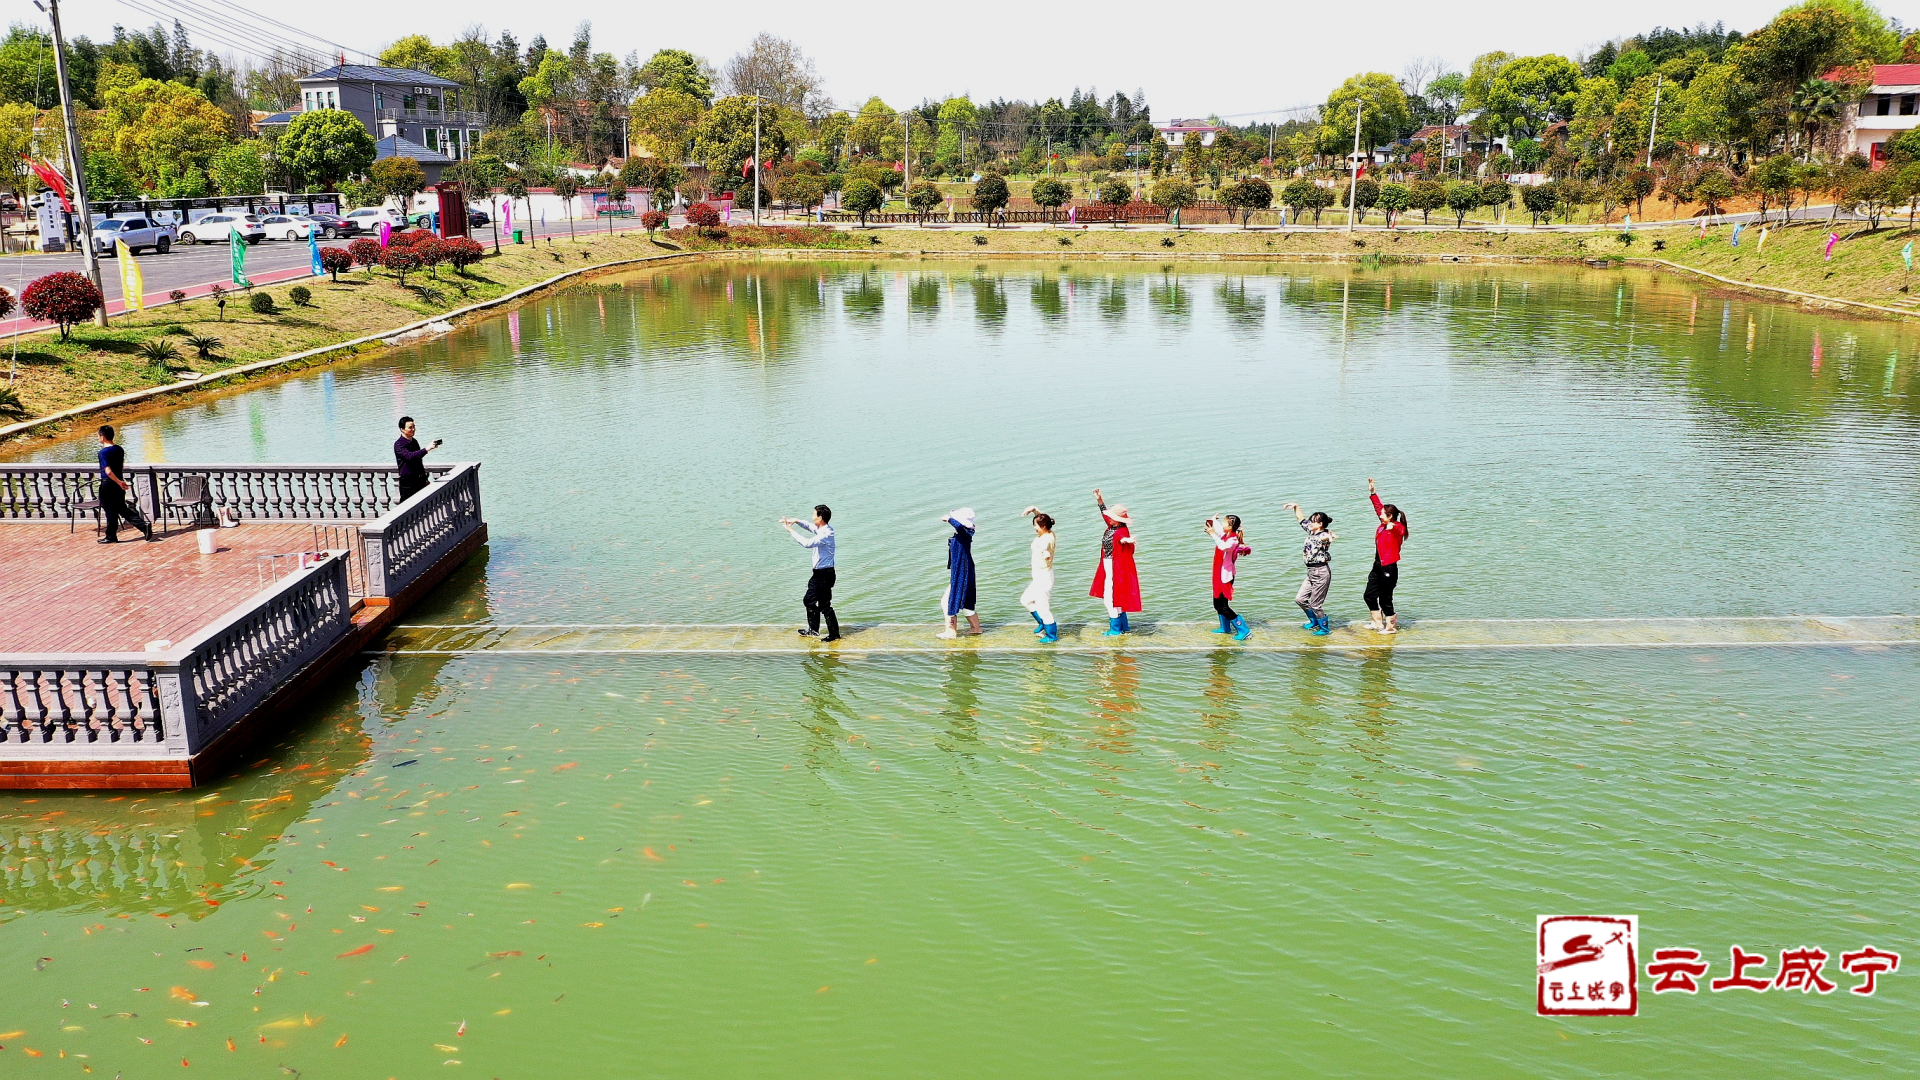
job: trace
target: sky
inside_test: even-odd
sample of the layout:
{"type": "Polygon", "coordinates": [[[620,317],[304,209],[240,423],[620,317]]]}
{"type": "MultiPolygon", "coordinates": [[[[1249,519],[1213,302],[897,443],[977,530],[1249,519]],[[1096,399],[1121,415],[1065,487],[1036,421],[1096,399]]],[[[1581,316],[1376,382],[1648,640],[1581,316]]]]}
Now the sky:
{"type": "MultiPolygon", "coordinates": [[[[473,0],[454,6],[338,0],[323,6],[260,8],[228,0],[70,0],[62,6],[65,31],[105,39],[116,22],[137,29],[154,23],[154,13],[186,12],[188,31],[205,24],[228,36],[253,32],[292,37],[243,13],[261,9],[300,29],[373,54],[398,37],[419,32],[444,42],[470,23],[514,32],[523,44],[539,33],[563,47],[581,20],[592,20],[596,50],[646,55],[663,46],[687,49],[719,66],[763,30],[790,39],[812,57],[837,105],[856,108],[872,94],[897,108],[963,93],[978,100],[1066,98],[1076,86],[1108,94],[1144,89],[1156,120],[1217,114],[1243,123],[1321,100],[1346,77],[1370,70],[1400,75],[1410,60],[1431,55],[1462,71],[1474,56],[1497,48],[1520,55],[1553,51],[1570,57],[1612,39],[1653,28],[1719,21],[1744,33],[1765,24],[1786,0],[1619,0],[1606,4],[1436,5],[1408,0],[1380,0],[1352,8],[1340,3],[1275,4],[1225,0],[1184,8],[991,2],[959,5],[887,4],[869,9],[738,0],[716,7],[667,9],[654,5],[603,5],[561,0],[535,5],[499,0],[473,0]]],[[[23,3],[16,18],[44,17],[23,3]]],[[[261,52],[271,48],[274,38],[261,36],[261,52]]]]}

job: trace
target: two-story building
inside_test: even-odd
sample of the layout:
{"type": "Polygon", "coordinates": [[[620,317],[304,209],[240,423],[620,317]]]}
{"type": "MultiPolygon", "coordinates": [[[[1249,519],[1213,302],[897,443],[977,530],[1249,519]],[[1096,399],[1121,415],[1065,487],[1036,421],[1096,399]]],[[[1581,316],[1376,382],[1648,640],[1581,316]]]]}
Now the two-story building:
{"type": "Polygon", "coordinates": [[[441,170],[455,161],[469,158],[475,153],[485,124],[482,114],[460,109],[458,83],[418,70],[343,64],[301,78],[302,108],[269,116],[259,123],[263,130],[281,130],[301,113],[333,108],[347,111],[359,119],[376,140],[376,158],[404,156],[419,160],[430,183],[439,181],[441,170]]]}
{"type": "MultiPolygon", "coordinates": [[[[1876,169],[1884,163],[1887,143],[1902,134],[1920,126],[1920,64],[1874,65],[1872,83],[1858,101],[1848,107],[1840,125],[1838,150],[1843,153],[1857,152],[1867,156],[1876,169]]],[[[1844,73],[1829,74],[1830,79],[1844,73]]]]}

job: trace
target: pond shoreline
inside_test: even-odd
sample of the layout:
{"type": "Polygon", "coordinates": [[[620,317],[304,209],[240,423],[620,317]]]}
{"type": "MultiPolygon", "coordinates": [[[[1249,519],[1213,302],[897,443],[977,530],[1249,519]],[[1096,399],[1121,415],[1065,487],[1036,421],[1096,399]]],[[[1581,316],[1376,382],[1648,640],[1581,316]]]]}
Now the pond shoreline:
{"type": "Polygon", "coordinates": [[[975,251],[910,248],[878,248],[868,251],[833,248],[744,248],[668,251],[583,266],[466,306],[365,335],[287,355],[246,363],[216,374],[173,382],[95,400],[0,427],[0,446],[34,435],[56,437],[67,432],[72,421],[101,416],[141,415],[196,400],[206,391],[232,390],[350,358],[377,347],[409,344],[451,331],[457,320],[514,306],[544,293],[592,278],[656,266],[716,261],[763,260],[925,260],[1213,263],[1339,263],[1487,265],[1577,265],[1599,270],[1629,267],[1704,279],[1720,287],[1842,314],[1871,312],[1873,317],[1909,318],[1919,312],[1735,279],[1659,257],[1591,257],[1463,252],[1383,252],[1371,249],[1352,252],[1214,252],[1141,250],[975,251]]]}

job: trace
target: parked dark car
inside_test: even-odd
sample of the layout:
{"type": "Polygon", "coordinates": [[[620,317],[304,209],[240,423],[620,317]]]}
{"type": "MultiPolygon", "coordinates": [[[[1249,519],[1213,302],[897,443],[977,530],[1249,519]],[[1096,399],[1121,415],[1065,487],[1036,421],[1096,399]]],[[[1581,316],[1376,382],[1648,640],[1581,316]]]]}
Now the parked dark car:
{"type": "Polygon", "coordinates": [[[317,233],[323,238],[350,237],[358,235],[361,231],[360,223],[335,214],[321,213],[301,213],[295,212],[288,215],[300,220],[310,222],[317,233]]]}
{"type": "MultiPolygon", "coordinates": [[[[414,226],[436,232],[439,232],[439,213],[435,211],[421,213],[409,219],[409,223],[414,226]]],[[[491,219],[485,212],[470,209],[468,213],[468,221],[469,227],[477,227],[489,224],[491,219]]]]}

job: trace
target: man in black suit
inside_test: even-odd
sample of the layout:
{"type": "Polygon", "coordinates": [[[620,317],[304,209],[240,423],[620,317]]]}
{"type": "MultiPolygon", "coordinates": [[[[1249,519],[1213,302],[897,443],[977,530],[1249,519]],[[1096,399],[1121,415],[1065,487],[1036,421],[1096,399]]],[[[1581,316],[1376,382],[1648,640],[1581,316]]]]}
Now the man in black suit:
{"type": "Polygon", "coordinates": [[[416,437],[416,424],[411,416],[403,416],[399,422],[401,437],[395,441],[394,452],[399,471],[398,475],[399,501],[404,502],[428,486],[429,480],[425,465],[425,456],[443,443],[438,438],[428,447],[422,448],[416,437]]]}
{"type": "Polygon", "coordinates": [[[128,500],[131,489],[130,481],[126,478],[125,450],[114,442],[115,432],[111,425],[102,425],[98,430],[100,448],[98,452],[99,474],[99,498],[105,518],[105,535],[98,543],[117,543],[120,522],[123,517],[142,530],[146,540],[155,540],[150,524],[140,513],[136,504],[130,506],[128,500]]]}

